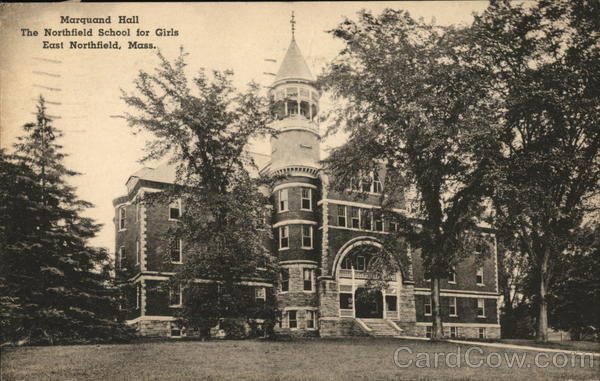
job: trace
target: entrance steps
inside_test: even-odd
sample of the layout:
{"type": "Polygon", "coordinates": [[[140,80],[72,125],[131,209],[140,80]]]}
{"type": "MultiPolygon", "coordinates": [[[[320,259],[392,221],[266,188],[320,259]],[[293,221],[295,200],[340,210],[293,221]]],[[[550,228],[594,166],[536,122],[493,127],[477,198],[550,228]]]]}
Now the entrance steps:
{"type": "Polygon", "coordinates": [[[379,318],[357,318],[355,319],[366,333],[371,336],[378,337],[394,337],[401,336],[403,332],[395,323],[390,320],[379,318]]]}

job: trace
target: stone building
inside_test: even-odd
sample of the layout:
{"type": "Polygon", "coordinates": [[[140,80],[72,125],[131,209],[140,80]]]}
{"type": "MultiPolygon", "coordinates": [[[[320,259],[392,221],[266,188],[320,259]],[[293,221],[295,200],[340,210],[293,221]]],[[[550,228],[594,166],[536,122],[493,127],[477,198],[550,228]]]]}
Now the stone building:
{"type": "MultiPolygon", "coordinates": [[[[389,278],[387,289],[366,294],[365,285],[370,256],[368,248],[381,247],[381,238],[397,227],[389,221],[377,218],[379,196],[385,184],[384,173],[372,174],[372,181],[350,185],[345,192],[337,192],[330,187],[327,172],[320,164],[320,137],[318,121],[320,93],[314,86],[314,78],[293,38],[272,85],[272,95],[280,102],[274,126],[280,133],[271,139],[271,156],[256,155],[255,159],[262,171],[286,176],[274,187],[272,196],[273,210],[271,223],[274,234],[273,248],[282,269],[280,285],[251,281],[245,285],[256,289],[255,298],[264,298],[267,292],[274,293],[283,314],[276,330],[281,333],[301,336],[398,335],[428,336],[431,328],[430,282],[425,278],[419,251],[408,250],[411,265],[389,278]]],[[[117,263],[128,262],[135,273],[130,280],[136,287],[135,308],[128,323],[136,326],[140,335],[181,336],[181,331],[173,322],[173,310],[181,307],[181,290],[172,291],[167,295],[156,292],[156,285],[167,280],[171,274],[159,265],[164,260],[158,250],[170,224],[176,223],[181,211],[181,204],[151,206],[137,202],[146,193],[159,191],[174,181],[174,169],[167,165],[155,169],[145,168],[132,175],[127,182],[127,194],[114,200],[115,214],[117,263]]],[[[456,337],[498,338],[500,334],[498,302],[499,298],[497,256],[495,252],[481,263],[470,257],[459,264],[450,278],[441,282],[441,297],[445,336],[456,337]]],[[[171,256],[172,267],[185,261],[185,244],[179,242],[171,256]]],[[[481,232],[496,248],[494,231],[482,226],[481,232]]],[[[398,205],[398,213],[411,213],[407,205],[398,205]]]]}

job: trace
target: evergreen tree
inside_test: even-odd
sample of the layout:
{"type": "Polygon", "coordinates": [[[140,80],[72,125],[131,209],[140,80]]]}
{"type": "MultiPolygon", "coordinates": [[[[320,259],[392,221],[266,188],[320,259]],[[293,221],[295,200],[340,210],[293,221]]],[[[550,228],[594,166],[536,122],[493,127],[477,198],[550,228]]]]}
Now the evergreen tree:
{"type": "MultiPolygon", "coordinates": [[[[161,193],[147,196],[146,202],[169,202],[180,197],[184,205],[180,223],[168,234],[185,242],[183,264],[171,280],[171,287],[184,287],[184,303],[180,317],[185,327],[200,330],[205,336],[220,318],[264,318],[272,327],[275,317],[275,299],[267,296],[266,303],[258,308],[253,307],[254,290],[242,287],[243,283],[250,280],[276,282],[276,262],[268,246],[271,233],[264,220],[268,213],[270,179],[250,175],[257,168],[247,150],[249,141],[252,137],[271,132],[268,127],[271,116],[268,100],[259,95],[259,85],[251,84],[246,92],[239,92],[231,85],[232,71],[214,71],[211,78],[202,70],[189,82],[185,72],[185,54],[183,50],[172,63],[159,53],[160,65],[153,73],[141,72],[135,82],[136,93],[123,93],[123,99],[134,112],[125,116],[135,132],[149,132],[153,138],[148,142],[145,159],[167,159],[177,167],[177,184],[161,193]],[[196,283],[198,279],[214,282],[205,287],[196,283]]],[[[163,246],[166,267],[170,262],[170,246],[167,241],[163,246]]]]}
{"type": "Polygon", "coordinates": [[[331,152],[325,164],[334,174],[334,186],[341,190],[345,189],[352,179],[364,176],[383,164],[386,170],[382,207],[385,215],[398,202],[408,202],[412,192],[420,211],[416,214],[420,223],[403,216],[390,214],[385,218],[394,219],[404,228],[396,235],[391,235],[379,257],[380,268],[401,269],[406,262],[400,254],[406,251],[401,240],[405,237],[414,249],[420,249],[424,264],[426,277],[431,279],[433,327],[432,340],[443,336],[440,303],[440,282],[464,255],[475,252],[476,245],[482,244],[477,252],[490,254],[476,229],[482,213],[485,187],[482,181],[489,153],[497,148],[486,117],[494,110],[494,98],[485,85],[489,74],[474,64],[468,48],[469,31],[431,25],[413,19],[406,12],[387,9],[379,17],[365,11],[360,13],[357,21],[346,20],[330,32],[344,43],[344,47],[321,79],[323,85],[340,102],[333,115],[335,129],[343,129],[350,135],[347,143],[331,152]]]}
{"type": "Polygon", "coordinates": [[[62,133],[53,126],[46,114],[44,100],[41,96],[37,106],[37,121],[24,126],[25,133],[15,145],[15,153],[10,156],[3,154],[1,158],[1,171],[0,193],[2,209],[1,220],[0,286],[2,291],[2,341],[52,344],[63,343],[104,342],[128,338],[129,330],[121,324],[110,274],[111,264],[106,250],[88,246],[87,241],[95,235],[100,226],[79,214],[92,205],[77,198],[74,188],[67,183],[67,179],[77,174],[63,166],[64,155],[56,141],[62,133]]]}

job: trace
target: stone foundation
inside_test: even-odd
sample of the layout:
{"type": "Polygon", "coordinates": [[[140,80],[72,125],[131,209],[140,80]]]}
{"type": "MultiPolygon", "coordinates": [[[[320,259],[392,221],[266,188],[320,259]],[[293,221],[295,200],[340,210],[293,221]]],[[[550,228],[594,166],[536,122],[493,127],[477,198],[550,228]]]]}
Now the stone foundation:
{"type": "MultiPolygon", "coordinates": [[[[456,326],[458,329],[458,334],[457,338],[474,339],[480,339],[479,332],[479,328],[485,328],[485,339],[499,339],[501,336],[500,327],[494,327],[486,326],[480,327],[474,326],[472,327],[456,326]]],[[[415,328],[415,332],[414,336],[427,337],[427,326],[420,325],[413,327],[415,328]]],[[[450,328],[454,325],[448,324],[443,324],[444,334],[444,338],[450,338],[450,328]]]]}
{"type": "Polygon", "coordinates": [[[354,319],[350,318],[337,318],[339,319],[332,318],[326,319],[321,318],[320,321],[320,337],[336,337],[359,336],[368,336],[368,334],[364,332],[362,328],[354,319]]]}

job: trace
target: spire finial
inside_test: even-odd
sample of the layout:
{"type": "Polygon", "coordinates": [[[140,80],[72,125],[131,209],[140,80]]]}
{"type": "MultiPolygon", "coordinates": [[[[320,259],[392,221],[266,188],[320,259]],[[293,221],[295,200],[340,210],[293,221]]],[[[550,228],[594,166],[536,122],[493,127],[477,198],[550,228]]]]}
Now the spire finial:
{"type": "Polygon", "coordinates": [[[295,38],[295,24],[296,24],[294,12],[293,10],[291,13],[291,20],[290,20],[292,36],[292,40],[296,39],[295,38]]]}

